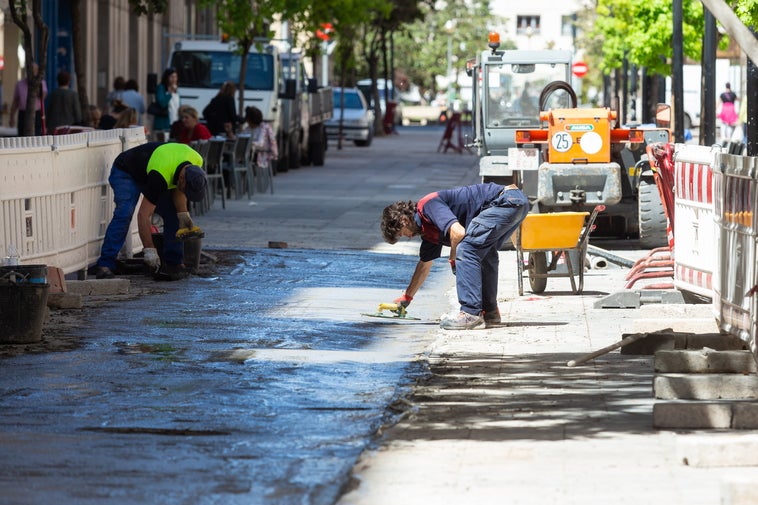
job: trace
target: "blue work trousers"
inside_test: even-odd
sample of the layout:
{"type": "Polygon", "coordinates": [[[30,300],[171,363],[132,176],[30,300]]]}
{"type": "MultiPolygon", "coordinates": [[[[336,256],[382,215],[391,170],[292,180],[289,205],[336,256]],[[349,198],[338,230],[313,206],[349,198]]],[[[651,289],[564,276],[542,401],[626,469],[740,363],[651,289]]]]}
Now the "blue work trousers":
{"type": "Polygon", "coordinates": [[[458,245],[456,251],[456,287],[461,310],[470,314],[478,315],[483,312],[491,312],[497,310],[497,302],[499,251],[504,243],[517,230],[529,211],[529,200],[518,188],[504,190],[496,199],[487,204],[471,222],[467,228],[465,237],[458,245]]]}
{"type": "MultiPolygon", "coordinates": [[[[138,202],[143,189],[129,174],[113,166],[109,178],[109,182],[113,190],[115,207],[113,216],[107,228],[97,265],[107,267],[111,270],[115,269],[117,256],[124,244],[138,202]]],[[[175,238],[178,227],[178,219],[176,210],[171,197],[171,191],[166,191],[159,200],[155,212],[163,218],[164,227],[163,248],[161,256],[163,263],[177,265],[183,263],[183,244],[175,238]]]]}

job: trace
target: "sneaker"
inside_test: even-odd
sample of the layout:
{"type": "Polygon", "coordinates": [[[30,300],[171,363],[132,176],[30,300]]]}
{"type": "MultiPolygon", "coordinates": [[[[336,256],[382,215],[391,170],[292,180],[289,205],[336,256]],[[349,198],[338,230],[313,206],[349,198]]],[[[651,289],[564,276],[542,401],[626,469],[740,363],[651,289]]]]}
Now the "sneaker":
{"type": "Polygon", "coordinates": [[[485,328],[485,320],[479,315],[473,315],[462,311],[455,315],[445,315],[441,320],[440,325],[442,329],[451,330],[457,330],[480,329],[485,328]]]}
{"type": "Polygon", "coordinates": [[[491,325],[497,325],[501,324],[501,317],[498,307],[494,311],[484,312],[483,314],[483,318],[486,325],[488,327],[491,325]]]}
{"type": "Polygon", "coordinates": [[[96,279],[111,279],[115,277],[114,273],[110,268],[103,266],[98,266],[95,272],[96,279]]]}

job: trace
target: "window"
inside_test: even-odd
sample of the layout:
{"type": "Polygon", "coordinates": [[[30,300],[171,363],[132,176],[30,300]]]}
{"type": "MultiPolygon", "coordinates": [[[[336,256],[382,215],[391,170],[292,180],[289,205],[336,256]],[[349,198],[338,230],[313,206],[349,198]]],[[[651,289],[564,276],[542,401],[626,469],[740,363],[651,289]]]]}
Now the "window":
{"type": "Polygon", "coordinates": [[[561,18],[561,36],[572,37],[574,34],[576,19],[576,14],[569,15],[563,15],[561,18]]]}
{"type": "Polygon", "coordinates": [[[517,35],[524,35],[528,36],[535,35],[540,33],[540,15],[518,15],[517,18],[517,29],[516,31],[517,35]]]}
{"type": "MultiPolygon", "coordinates": [[[[200,88],[219,89],[225,81],[238,82],[240,73],[241,59],[240,55],[226,51],[178,51],[172,55],[172,66],[177,69],[179,80],[183,88],[200,88]]],[[[249,90],[274,90],[273,56],[269,54],[250,53],[248,57],[245,88],[249,90]]]]}

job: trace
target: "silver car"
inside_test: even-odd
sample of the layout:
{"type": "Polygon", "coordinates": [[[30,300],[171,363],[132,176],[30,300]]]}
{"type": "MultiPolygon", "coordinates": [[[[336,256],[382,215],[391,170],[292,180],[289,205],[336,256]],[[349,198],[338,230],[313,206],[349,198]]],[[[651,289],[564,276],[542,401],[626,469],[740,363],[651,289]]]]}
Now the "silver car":
{"type": "Polygon", "coordinates": [[[374,112],[368,108],[366,99],[358,88],[344,88],[334,87],[333,92],[333,116],[325,124],[327,136],[331,138],[337,138],[341,135],[343,139],[354,141],[355,145],[365,147],[371,144],[374,134],[374,112]]]}

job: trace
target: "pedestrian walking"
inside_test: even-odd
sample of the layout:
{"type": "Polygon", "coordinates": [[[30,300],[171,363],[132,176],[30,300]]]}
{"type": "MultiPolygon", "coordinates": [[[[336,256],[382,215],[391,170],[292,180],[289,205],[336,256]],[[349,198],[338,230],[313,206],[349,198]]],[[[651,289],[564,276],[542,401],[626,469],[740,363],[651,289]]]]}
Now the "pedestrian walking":
{"type": "MultiPolygon", "coordinates": [[[[26,115],[27,101],[29,90],[29,79],[25,78],[17,81],[14,91],[10,114],[9,124],[11,128],[17,126],[18,136],[26,136],[26,115]]],[[[37,98],[35,102],[34,126],[33,130],[35,136],[44,135],[44,125],[43,104],[48,92],[46,83],[43,79],[41,82],[41,92],[37,92],[37,98]]],[[[32,76],[37,76],[39,73],[39,67],[37,63],[33,63],[31,70],[32,76]]]]}
{"type": "Polygon", "coordinates": [[[150,142],[136,146],[121,153],[114,160],[109,179],[114,195],[115,208],[111,221],[108,225],[95,271],[96,279],[113,278],[118,254],[124,244],[140,195],[144,196],[137,214],[139,235],[144,247],[144,263],[154,271],[160,270],[164,278],[175,280],[186,277],[189,271],[183,266],[184,256],[183,243],[177,239],[177,232],[191,230],[199,232],[199,228],[195,227],[188,211],[188,201],[201,201],[206,195],[207,179],[202,168],[203,158],[187,144],[150,142]],[[152,238],[152,217],[155,212],[162,217],[164,225],[163,250],[163,266],[152,238]]]}
{"type": "Polygon", "coordinates": [[[180,106],[180,100],[178,92],[178,75],[177,70],[171,67],[166,69],[163,73],[161,81],[156,88],[154,106],[152,111],[148,107],[148,113],[153,114],[153,131],[168,131],[173,123],[179,119],[178,111],[180,106]]]}
{"type": "Polygon", "coordinates": [[[499,251],[504,242],[517,230],[529,211],[528,197],[514,185],[502,186],[492,182],[461,187],[430,193],[417,202],[399,201],[384,208],[381,224],[381,229],[386,242],[393,244],[401,237],[421,237],[419,259],[406,291],[395,302],[406,308],[429,275],[433,260],[441,256],[443,246],[450,246],[449,262],[455,278],[460,311],[442,317],[440,327],[448,330],[479,329],[501,321],[497,302],[499,251]]]}
{"type": "Polygon", "coordinates": [[[71,74],[65,71],[60,71],[57,76],[57,81],[58,87],[50,93],[46,114],[48,130],[53,134],[58,126],[77,125],[81,123],[81,108],[78,93],[70,88],[71,74]]]}
{"type": "Polygon", "coordinates": [[[721,104],[718,116],[723,124],[723,128],[722,139],[727,142],[730,141],[738,120],[738,111],[736,108],[735,103],[738,99],[737,95],[731,90],[730,82],[725,84],[725,90],[719,96],[721,104]]]}

